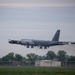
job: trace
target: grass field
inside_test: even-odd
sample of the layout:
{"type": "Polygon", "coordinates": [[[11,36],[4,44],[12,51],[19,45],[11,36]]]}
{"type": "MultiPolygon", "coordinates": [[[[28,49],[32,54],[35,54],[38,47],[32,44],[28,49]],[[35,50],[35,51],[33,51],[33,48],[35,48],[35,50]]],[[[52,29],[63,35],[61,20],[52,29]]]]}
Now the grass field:
{"type": "Polygon", "coordinates": [[[0,75],[75,75],[75,68],[71,67],[70,67],[62,68],[64,67],[60,68],[62,67],[59,68],[55,67],[57,68],[44,67],[0,67],[0,75]]]}

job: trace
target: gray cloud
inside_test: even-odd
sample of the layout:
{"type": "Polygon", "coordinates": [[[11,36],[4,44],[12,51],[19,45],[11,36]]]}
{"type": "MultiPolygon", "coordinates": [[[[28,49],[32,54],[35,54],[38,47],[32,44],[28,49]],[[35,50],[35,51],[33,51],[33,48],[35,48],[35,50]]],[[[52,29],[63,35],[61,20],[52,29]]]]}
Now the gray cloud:
{"type": "Polygon", "coordinates": [[[8,6],[15,7],[29,7],[40,6],[53,7],[62,7],[71,6],[75,6],[75,0],[0,0],[0,6],[6,6],[10,7],[8,6]]]}

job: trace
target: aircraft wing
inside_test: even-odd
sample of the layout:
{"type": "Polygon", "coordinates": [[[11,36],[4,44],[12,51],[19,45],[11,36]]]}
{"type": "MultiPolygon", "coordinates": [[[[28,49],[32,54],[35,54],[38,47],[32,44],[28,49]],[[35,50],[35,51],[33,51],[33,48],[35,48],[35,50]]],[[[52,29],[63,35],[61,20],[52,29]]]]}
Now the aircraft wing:
{"type": "Polygon", "coordinates": [[[20,41],[16,40],[9,40],[9,43],[12,44],[18,44],[26,46],[28,49],[31,45],[31,48],[34,48],[36,46],[40,47],[41,50],[43,46],[45,50],[46,49],[51,46],[62,45],[75,44],[75,42],[65,42],[59,41],[60,31],[61,30],[57,30],[52,40],[52,41],[39,40],[27,39],[21,39],[20,41]]]}
{"type": "Polygon", "coordinates": [[[45,50],[46,48],[47,50],[47,47],[59,45],[66,45],[71,44],[75,44],[75,42],[68,42],[56,41],[47,41],[35,40],[27,39],[23,39],[19,41],[15,40],[9,40],[9,43],[12,44],[18,44],[26,46],[28,49],[31,45],[31,48],[34,48],[36,46],[40,47],[41,50],[43,46],[45,50]]]}
{"type": "Polygon", "coordinates": [[[64,45],[75,44],[75,42],[59,42],[59,45],[64,45]]]}
{"type": "Polygon", "coordinates": [[[38,40],[26,39],[21,39],[20,41],[14,40],[9,40],[9,43],[12,44],[18,44],[26,46],[28,49],[31,45],[31,48],[34,48],[36,46],[41,48],[41,50],[43,46],[46,50],[47,47],[49,47],[49,42],[51,41],[46,41],[38,40]]]}

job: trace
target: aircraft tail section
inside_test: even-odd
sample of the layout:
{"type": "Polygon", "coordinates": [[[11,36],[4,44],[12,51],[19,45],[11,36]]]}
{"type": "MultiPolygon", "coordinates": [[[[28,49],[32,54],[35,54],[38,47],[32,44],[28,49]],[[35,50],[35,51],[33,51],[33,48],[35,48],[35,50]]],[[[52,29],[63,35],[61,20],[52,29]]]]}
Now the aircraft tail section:
{"type": "Polygon", "coordinates": [[[53,41],[59,41],[60,31],[61,30],[57,30],[52,40],[53,41]]]}

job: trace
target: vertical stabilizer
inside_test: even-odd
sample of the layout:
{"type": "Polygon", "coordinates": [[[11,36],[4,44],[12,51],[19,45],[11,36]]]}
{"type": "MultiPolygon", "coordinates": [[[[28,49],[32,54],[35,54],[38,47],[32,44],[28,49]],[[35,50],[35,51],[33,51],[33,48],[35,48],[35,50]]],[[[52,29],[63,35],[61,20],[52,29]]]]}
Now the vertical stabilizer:
{"type": "Polygon", "coordinates": [[[60,31],[61,30],[57,30],[52,40],[53,41],[59,41],[60,31]]]}

